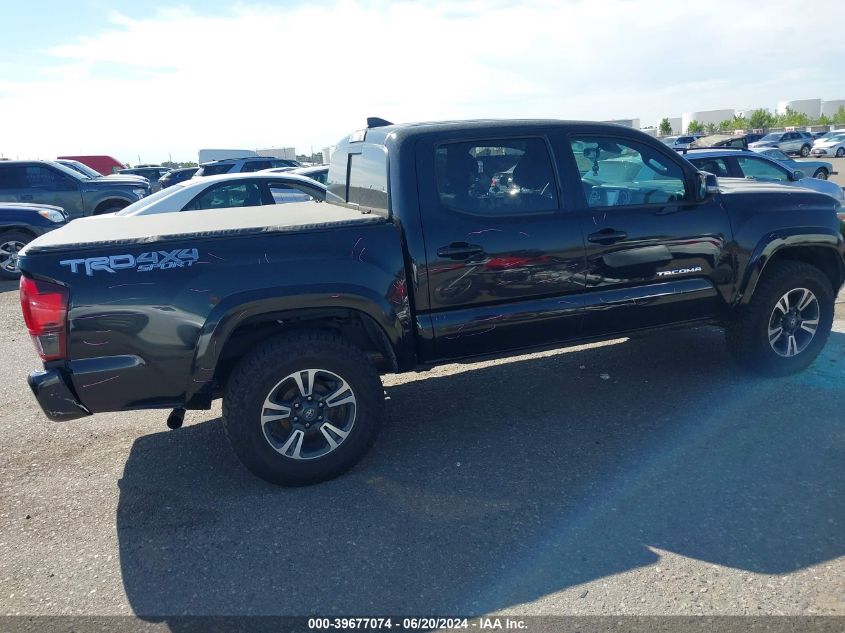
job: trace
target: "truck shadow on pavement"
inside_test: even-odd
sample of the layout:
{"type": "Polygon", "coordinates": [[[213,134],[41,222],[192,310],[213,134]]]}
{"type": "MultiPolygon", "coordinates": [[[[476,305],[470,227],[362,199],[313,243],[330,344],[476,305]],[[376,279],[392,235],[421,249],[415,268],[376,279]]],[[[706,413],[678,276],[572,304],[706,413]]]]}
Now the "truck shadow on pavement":
{"type": "Polygon", "coordinates": [[[578,584],[659,562],[661,550],[718,565],[765,574],[784,574],[845,555],[845,478],[842,423],[845,335],[834,332],[822,357],[805,374],[785,379],[759,379],[740,374],[731,363],[717,330],[666,332],[590,350],[571,350],[541,358],[521,359],[442,377],[421,374],[388,389],[388,423],[371,453],[350,473],[337,480],[308,488],[286,489],[265,484],[244,471],[229,452],[219,419],[139,438],[131,450],[120,486],[117,526],[125,591],[136,615],[165,621],[169,615],[268,614],[294,615],[477,614],[525,603],[578,584]]]}

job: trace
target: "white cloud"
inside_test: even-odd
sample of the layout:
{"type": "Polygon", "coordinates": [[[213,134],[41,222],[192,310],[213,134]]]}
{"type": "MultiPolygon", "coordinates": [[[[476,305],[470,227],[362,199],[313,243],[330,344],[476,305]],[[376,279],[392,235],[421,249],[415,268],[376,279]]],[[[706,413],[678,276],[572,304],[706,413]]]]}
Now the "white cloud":
{"type": "MultiPolygon", "coordinates": [[[[0,81],[0,152],[11,155],[51,157],[64,152],[110,153],[128,160],[191,159],[200,147],[246,147],[294,145],[301,151],[318,149],[361,125],[368,114],[399,121],[470,117],[639,118],[646,122],[685,111],[721,107],[773,107],[778,99],[814,97],[845,98],[845,40],[838,29],[820,29],[819,21],[797,18],[790,0],[769,1],[761,19],[759,4],[713,0],[706,5],[652,0],[476,2],[465,3],[353,2],[341,0],[286,6],[241,2],[224,15],[206,15],[184,8],[162,9],[144,20],[113,13],[110,28],[49,50],[54,65],[32,69],[30,82],[0,81]]],[[[813,5],[829,24],[845,24],[845,2],[834,0],[813,5]]]]}

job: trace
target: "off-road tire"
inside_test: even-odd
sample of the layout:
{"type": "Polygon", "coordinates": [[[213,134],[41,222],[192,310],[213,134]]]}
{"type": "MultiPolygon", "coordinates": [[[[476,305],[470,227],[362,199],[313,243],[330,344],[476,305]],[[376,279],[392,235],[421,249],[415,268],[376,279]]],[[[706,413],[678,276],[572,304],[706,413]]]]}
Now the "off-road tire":
{"type": "Polygon", "coordinates": [[[241,360],[228,378],[223,397],[223,424],[227,438],[236,455],[246,468],[259,477],[274,484],[293,486],[312,484],[334,478],[348,470],[362,458],[374,442],[382,423],[384,412],[384,392],[378,373],[359,348],[333,333],[318,331],[303,331],[269,338],[241,360]],[[265,399],[279,381],[295,372],[311,368],[322,368],[342,377],[351,388],[357,401],[355,422],[348,435],[336,449],[324,456],[306,460],[295,460],[274,450],[265,438],[260,421],[265,399]]]}
{"type": "Polygon", "coordinates": [[[827,341],[832,326],[835,296],[829,280],[818,268],[802,262],[788,261],[776,261],[766,267],[749,303],[739,309],[738,313],[725,328],[728,348],[735,360],[746,369],[769,376],[786,376],[802,371],[814,361],[827,341]],[[814,293],[819,305],[819,323],[813,339],[805,349],[792,357],[782,357],[773,350],[768,338],[768,324],[775,306],[782,296],[790,290],[804,287],[814,293]]]}

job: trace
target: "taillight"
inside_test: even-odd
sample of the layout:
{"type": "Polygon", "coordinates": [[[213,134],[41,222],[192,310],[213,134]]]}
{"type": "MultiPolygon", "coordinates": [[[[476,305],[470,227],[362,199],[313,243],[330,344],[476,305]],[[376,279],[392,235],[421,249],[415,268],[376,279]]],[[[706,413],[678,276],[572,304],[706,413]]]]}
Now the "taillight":
{"type": "Polygon", "coordinates": [[[66,357],[66,320],[69,294],[67,288],[61,285],[20,276],[20,298],[24,319],[37,351],[44,361],[60,359],[66,357]]]}

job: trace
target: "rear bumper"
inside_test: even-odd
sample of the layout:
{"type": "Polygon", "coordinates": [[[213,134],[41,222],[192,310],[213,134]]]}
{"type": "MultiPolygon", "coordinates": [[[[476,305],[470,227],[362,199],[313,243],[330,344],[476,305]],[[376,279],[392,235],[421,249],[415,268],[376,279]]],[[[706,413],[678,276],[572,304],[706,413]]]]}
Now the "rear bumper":
{"type": "Polygon", "coordinates": [[[68,385],[60,370],[56,369],[32,372],[28,378],[28,383],[36,399],[47,417],[55,421],[68,421],[91,415],[91,411],[79,402],[68,385]]]}

